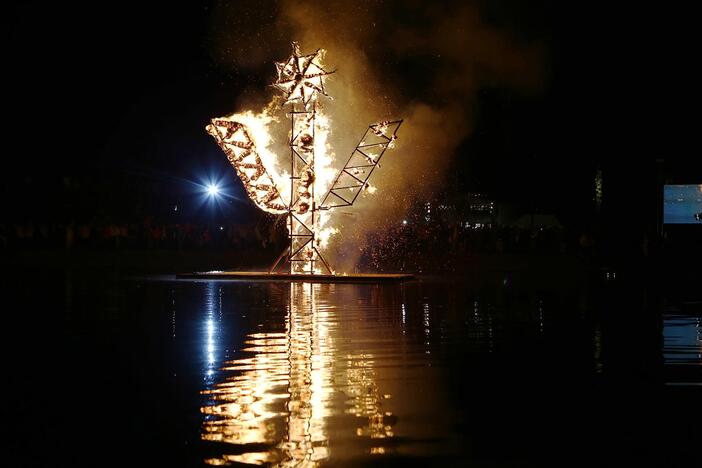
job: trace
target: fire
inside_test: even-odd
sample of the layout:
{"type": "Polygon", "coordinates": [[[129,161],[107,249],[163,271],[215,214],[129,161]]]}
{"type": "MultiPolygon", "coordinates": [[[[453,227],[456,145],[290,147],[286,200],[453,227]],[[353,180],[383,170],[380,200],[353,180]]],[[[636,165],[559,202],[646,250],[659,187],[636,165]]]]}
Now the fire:
{"type": "Polygon", "coordinates": [[[326,71],[321,62],[326,52],[321,49],[312,54],[301,55],[298,44],[293,43],[293,53],[286,61],[276,63],[278,77],[274,86],[283,92],[282,105],[288,109],[286,116],[290,123],[288,135],[289,161],[285,162],[280,152],[273,151],[274,140],[272,136],[275,125],[285,123],[273,115],[273,111],[282,100],[276,97],[259,115],[249,111],[211,120],[206,129],[215,139],[237,172],[253,202],[263,210],[276,214],[287,213],[290,246],[279,258],[272,270],[276,269],[282,258],[287,258],[291,273],[334,273],[321,254],[338,230],[334,225],[333,207],[342,205],[324,205],[330,193],[337,197],[345,190],[372,195],[377,190],[366,182],[385,150],[393,145],[400,121],[387,121],[370,125],[361,144],[365,146],[361,152],[358,146],[353,154],[362,154],[366,161],[350,168],[351,158],[340,174],[333,169],[335,156],[329,142],[332,125],[319,100],[320,96],[327,96],[323,81],[334,71],[326,71]],[[352,178],[351,187],[345,187],[344,174],[352,178]],[[367,138],[373,141],[366,145],[367,138]]]}
{"type": "Polygon", "coordinates": [[[284,62],[275,62],[279,78],[274,85],[285,94],[284,105],[300,102],[306,107],[309,103],[317,100],[318,93],[327,96],[324,86],[324,77],[334,72],[327,72],[322,66],[321,62],[326,52],[324,49],[318,49],[314,54],[301,55],[298,42],[292,42],[293,54],[284,62]]]}
{"type": "Polygon", "coordinates": [[[277,156],[271,151],[272,139],[268,127],[277,120],[267,109],[258,115],[250,111],[225,117],[212,119],[210,124],[206,128],[207,132],[214,137],[241,179],[248,194],[254,203],[260,208],[271,213],[279,214],[287,211],[285,200],[289,198],[283,181],[290,176],[280,170],[277,156]]]}

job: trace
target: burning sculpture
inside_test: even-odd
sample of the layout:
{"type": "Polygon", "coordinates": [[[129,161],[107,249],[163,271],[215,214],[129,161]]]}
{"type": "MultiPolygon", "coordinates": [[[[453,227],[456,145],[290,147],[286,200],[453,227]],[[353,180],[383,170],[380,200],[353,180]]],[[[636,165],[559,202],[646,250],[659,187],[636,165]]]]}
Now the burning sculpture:
{"type": "Polygon", "coordinates": [[[286,214],[289,243],[269,272],[279,272],[287,266],[289,274],[305,274],[334,273],[321,252],[332,234],[338,232],[330,223],[329,209],[353,205],[361,191],[371,189],[368,180],[387,149],[392,147],[402,120],[388,121],[369,125],[340,172],[335,173],[331,167],[333,160],[327,141],[330,128],[329,120],[319,102],[321,96],[328,96],[325,90],[325,79],[335,71],[326,71],[320,63],[325,51],[319,50],[311,54],[301,55],[298,43],[293,43],[292,55],[285,61],[276,63],[277,79],[273,86],[282,92],[282,105],[290,122],[289,140],[290,156],[289,166],[283,168],[275,154],[268,149],[272,139],[267,126],[277,119],[271,114],[273,105],[257,116],[250,112],[212,119],[206,129],[215,139],[242,180],[249,196],[259,208],[274,214],[286,214]]]}

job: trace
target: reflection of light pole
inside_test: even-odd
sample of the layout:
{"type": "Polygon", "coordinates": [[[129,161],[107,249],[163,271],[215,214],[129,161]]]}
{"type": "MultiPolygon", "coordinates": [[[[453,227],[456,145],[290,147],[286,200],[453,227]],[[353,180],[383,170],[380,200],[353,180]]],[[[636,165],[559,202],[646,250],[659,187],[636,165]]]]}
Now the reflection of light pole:
{"type": "MultiPolygon", "coordinates": [[[[215,357],[216,348],[215,343],[216,338],[215,323],[216,307],[221,315],[221,298],[215,298],[215,284],[210,281],[207,285],[205,308],[206,306],[206,344],[205,348],[206,364],[205,380],[211,381],[217,363],[215,357]]],[[[221,289],[218,294],[221,296],[221,289]]]]}

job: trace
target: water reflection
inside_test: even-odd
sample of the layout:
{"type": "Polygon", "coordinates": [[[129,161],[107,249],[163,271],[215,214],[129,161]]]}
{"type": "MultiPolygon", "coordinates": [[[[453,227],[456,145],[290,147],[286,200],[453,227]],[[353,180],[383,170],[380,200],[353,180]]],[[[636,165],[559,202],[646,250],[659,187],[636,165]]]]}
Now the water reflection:
{"type": "MultiPolygon", "coordinates": [[[[391,412],[382,412],[382,400],[391,398],[390,394],[381,394],[376,381],[376,372],[372,354],[347,355],[347,394],[351,397],[346,403],[348,407],[345,412],[363,420],[363,425],[356,428],[356,435],[360,437],[368,437],[372,439],[381,439],[393,437],[392,426],[394,419],[391,412]]],[[[372,447],[377,453],[385,453],[385,447],[372,447]]]]}
{"type": "Polygon", "coordinates": [[[668,364],[690,364],[698,366],[702,363],[702,317],[699,315],[691,315],[675,313],[670,313],[665,316],[664,321],[664,355],[665,359],[668,364]]]}
{"type": "MultiPolygon", "coordinates": [[[[46,361],[46,349],[53,349],[54,329],[38,337],[31,360],[9,359],[11,386],[24,392],[19,405],[12,399],[10,420],[40,446],[46,441],[42,432],[62,446],[66,457],[82,451],[86,459],[115,460],[112,446],[132,448],[118,452],[115,465],[124,466],[139,453],[148,453],[140,465],[192,464],[204,460],[213,466],[243,462],[254,464],[368,466],[380,461],[396,466],[543,466],[550,455],[560,463],[575,452],[586,457],[577,464],[596,466],[609,456],[605,448],[620,448],[618,457],[608,460],[617,465],[639,449],[645,462],[648,447],[670,447],[665,456],[698,447],[693,442],[699,440],[697,403],[702,376],[702,308],[699,302],[662,301],[662,318],[655,297],[643,308],[627,294],[601,295],[585,302],[598,309],[579,307],[579,297],[464,287],[461,283],[419,282],[402,285],[291,285],[231,282],[158,282],[120,283],[126,292],[120,296],[75,275],[70,281],[46,283],[52,297],[65,293],[72,339],[56,343],[62,362],[86,364],[78,367],[32,365],[46,361]],[[72,409],[104,406],[107,415],[99,430],[84,431],[84,421],[72,409]],[[42,393],[47,376],[62,383],[57,389],[62,409],[54,418],[42,393]],[[80,451],[74,451],[75,434],[80,434],[80,451]],[[665,414],[665,425],[655,417],[665,414]]],[[[29,331],[53,304],[41,302],[31,308],[29,331]]],[[[38,300],[35,283],[16,282],[26,301],[38,300]]]]}
{"type": "MultiPolygon", "coordinates": [[[[221,325],[222,313],[222,307],[221,298],[222,292],[220,287],[216,287],[214,283],[207,283],[205,295],[205,333],[206,337],[205,342],[204,356],[205,368],[205,380],[212,383],[218,360],[216,344],[218,332],[221,325]]],[[[173,333],[175,336],[175,325],[173,325],[173,333]]]]}
{"type": "MultiPolygon", "coordinates": [[[[247,335],[243,351],[247,356],[224,362],[219,369],[223,377],[207,386],[203,393],[208,398],[200,411],[206,416],[202,428],[202,440],[231,444],[233,452],[205,459],[207,464],[220,465],[235,462],[255,464],[273,463],[279,466],[315,466],[330,456],[328,422],[333,413],[332,398],[343,398],[347,413],[363,420],[356,428],[356,436],[372,439],[392,438],[393,415],[382,410],[382,400],[391,398],[377,387],[374,355],[360,352],[340,352],[336,340],[342,337],[337,315],[340,311],[325,298],[329,286],[306,284],[289,284],[289,296],[286,307],[285,332],[263,331],[247,335]],[[344,395],[334,395],[333,388],[343,389],[344,395]]],[[[208,310],[206,317],[208,367],[216,347],[212,313],[208,310]]],[[[385,453],[385,447],[375,445],[370,451],[385,453]]],[[[206,304],[213,303],[209,289],[206,304]]]]}
{"type": "Polygon", "coordinates": [[[663,316],[663,355],[666,366],[666,384],[676,386],[700,386],[702,381],[702,309],[699,303],[683,304],[679,306],[668,306],[663,316]]]}

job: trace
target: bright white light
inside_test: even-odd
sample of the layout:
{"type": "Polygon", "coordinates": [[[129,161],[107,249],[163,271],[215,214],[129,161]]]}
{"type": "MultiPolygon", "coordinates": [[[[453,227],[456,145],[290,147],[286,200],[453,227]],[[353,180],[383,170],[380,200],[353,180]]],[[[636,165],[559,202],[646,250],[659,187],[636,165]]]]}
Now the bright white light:
{"type": "Polygon", "coordinates": [[[407,225],[407,220],[403,220],[402,224],[405,225],[407,225]]]}
{"type": "Polygon", "coordinates": [[[219,189],[217,185],[215,184],[209,184],[207,187],[207,191],[210,196],[215,196],[219,194],[219,189]]]}

